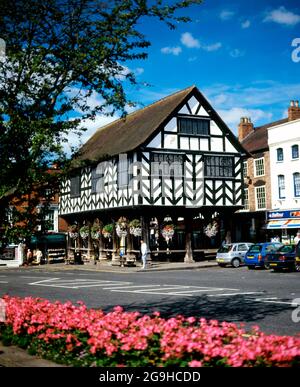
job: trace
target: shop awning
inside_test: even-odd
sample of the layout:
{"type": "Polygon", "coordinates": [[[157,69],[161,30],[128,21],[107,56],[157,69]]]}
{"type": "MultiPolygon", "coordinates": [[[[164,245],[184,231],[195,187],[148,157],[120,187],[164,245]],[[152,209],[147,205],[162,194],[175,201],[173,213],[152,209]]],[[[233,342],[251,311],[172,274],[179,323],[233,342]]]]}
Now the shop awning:
{"type": "Polygon", "coordinates": [[[267,229],[288,229],[299,228],[300,230],[300,219],[286,219],[284,220],[273,220],[269,221],[267,225],[267,229]]]}

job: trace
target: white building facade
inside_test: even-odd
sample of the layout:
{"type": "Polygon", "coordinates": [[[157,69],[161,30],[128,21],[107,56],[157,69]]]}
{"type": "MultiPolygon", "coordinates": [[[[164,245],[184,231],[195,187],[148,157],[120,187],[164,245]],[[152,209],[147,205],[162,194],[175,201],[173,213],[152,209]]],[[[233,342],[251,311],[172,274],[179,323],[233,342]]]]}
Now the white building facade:
{"type": "Polygon", "coordinates": [[[276,232],[284,242],[292,242],[298,229],[300,230],[300,119],[286,122],[268,129],[268,142],[270,153],[271,192],[272,211],[268,211],[268,221],[267,228],[276,232]]]}

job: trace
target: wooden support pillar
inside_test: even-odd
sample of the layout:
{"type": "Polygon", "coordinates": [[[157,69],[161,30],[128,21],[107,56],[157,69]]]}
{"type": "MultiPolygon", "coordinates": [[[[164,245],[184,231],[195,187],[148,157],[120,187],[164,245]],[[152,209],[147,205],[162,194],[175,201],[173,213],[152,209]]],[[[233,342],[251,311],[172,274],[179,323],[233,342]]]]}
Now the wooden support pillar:
{"type": "Polygon", "coordinates": [[[99,238],[99,260],[100,262],[107,261],[107,255],[105,251],[104,253],[104,244],[102,232],[102,228],[101,231],[99,238]]]}
{"type": "Polygon", "coordinates": [[[192,235],[193,227],[192,229],[193,217],[191,216],[185,216],[185,246],[186,254],[185,252],[184,262],[186,263],[190,263],[195,262],[193,258],[192,243],[192,235]]]}

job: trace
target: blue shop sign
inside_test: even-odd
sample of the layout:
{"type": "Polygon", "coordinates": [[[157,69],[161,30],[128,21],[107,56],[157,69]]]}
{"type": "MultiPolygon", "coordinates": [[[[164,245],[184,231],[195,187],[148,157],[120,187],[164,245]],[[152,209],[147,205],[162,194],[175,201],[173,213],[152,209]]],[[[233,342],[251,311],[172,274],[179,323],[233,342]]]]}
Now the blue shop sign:
{"type": "Polygon", "coordinates": [[[271,211],[267,213],[268,220],[279,220],[281,219],[300,218],[300,210],[287,210],[283,211],[271,211]]]}

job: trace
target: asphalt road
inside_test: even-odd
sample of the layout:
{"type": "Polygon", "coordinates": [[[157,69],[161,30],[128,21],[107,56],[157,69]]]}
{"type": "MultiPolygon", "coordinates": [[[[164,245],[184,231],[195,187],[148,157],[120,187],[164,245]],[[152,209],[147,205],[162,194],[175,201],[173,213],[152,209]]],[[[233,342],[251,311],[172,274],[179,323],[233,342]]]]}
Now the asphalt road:
{"type": "Polygon", "coordinates": [[[219,267],[193,270],[163,271],[159,272],[150,271],[130,273],[116,273],[88,271],[69,267],[65,269],[33,268],[3,269],[0,272],[0,297],[5,294],[23,296],[43,297],[51,300],[70,301],[75,302],[81,299],[88,307],[99,308],[107,311],[119,304],[129,311],[137,310],[149,314],[158,310],[165,318],[179,314],[186,316],[194,316],[246,324],[247,329],[256,324],[266,333],[286,335],[294,335],[300,333],[300,322],[293,322],[292,315],[296,316],[296,320],[300,320],[300,273],[274,273],[270,271],[260,270],[250,271],[244,267],[236,269],[219,267]],[[299,308],[294,304],[297,297],[299,308]]]}

